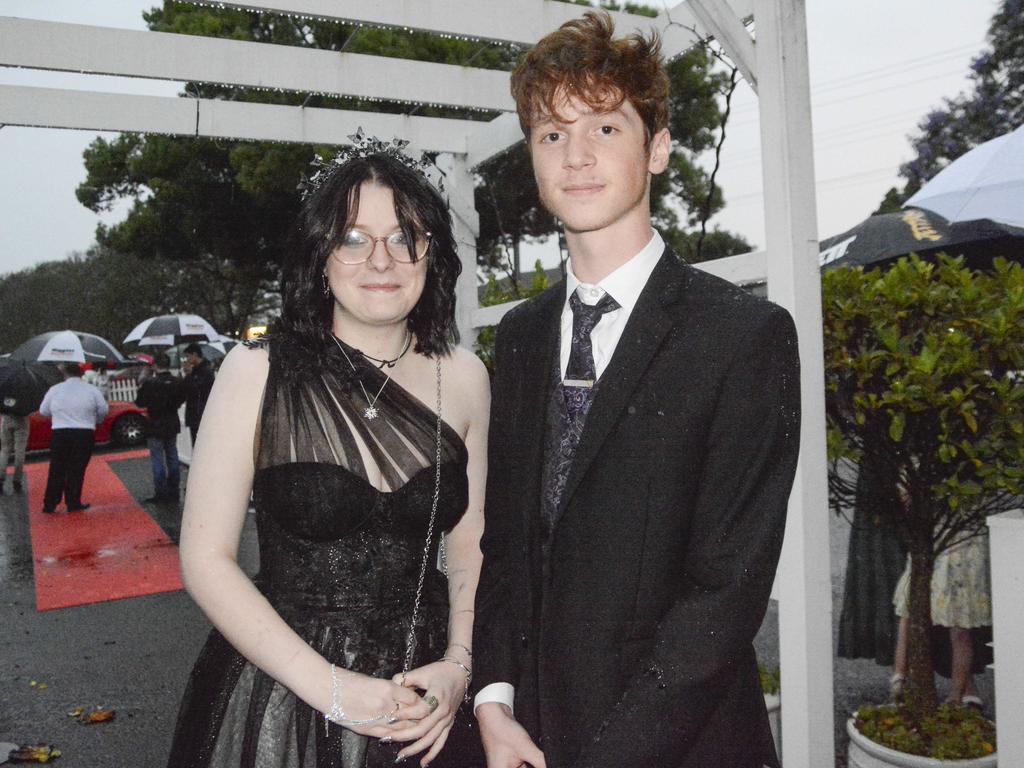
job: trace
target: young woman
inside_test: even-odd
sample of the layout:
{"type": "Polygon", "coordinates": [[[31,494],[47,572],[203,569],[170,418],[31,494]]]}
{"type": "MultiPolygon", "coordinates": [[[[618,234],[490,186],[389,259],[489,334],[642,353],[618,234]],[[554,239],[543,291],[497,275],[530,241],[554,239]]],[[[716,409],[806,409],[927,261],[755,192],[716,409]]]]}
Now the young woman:
{"type": "Polygon", "coordinates": [[[479,571],[489,392],[487,372],[473,354],[455,346],[454,287],[460,268],[446,204],[412,160],[378,142],[357,146],[315,176],[300,213],[293,251],[285,268],[282,315],[263,344],[233,349],[222,366],[204,414],[188,485],[180,545],[185,586],[215,626],[188,683],[173,742],[169,766],[371,768],[417,754],[422,765],[482,766],[477,739],[457,713],[469,683],[474,598],[479,571]],[[251,493],[255,502],[261,569],[252,581],[238,567],[235,556],[251,493]]]}

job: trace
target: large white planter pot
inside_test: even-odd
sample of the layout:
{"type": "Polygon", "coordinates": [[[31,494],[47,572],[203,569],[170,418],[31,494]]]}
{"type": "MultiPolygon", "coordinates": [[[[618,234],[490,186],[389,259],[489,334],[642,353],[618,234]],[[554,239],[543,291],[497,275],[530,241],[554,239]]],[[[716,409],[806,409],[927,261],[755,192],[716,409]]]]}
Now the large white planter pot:
{"type": "Polygon", "coordinates": [[[847,720],[847,732],[849,737],[848,752],[848,768],[995,768],[997,764],[997,754],[974,759],[956,760],[944,760],[913,755],[899,752],[877,744],[861,734],[856,728],[854,718],[847,720]]]}
{"type": "Polygon", "coordinates": [[[782,754],[781,747],[781,699],[779,695],[771,694],[764,694],[764,699],[776,752],[780,759],[782,754]]]}

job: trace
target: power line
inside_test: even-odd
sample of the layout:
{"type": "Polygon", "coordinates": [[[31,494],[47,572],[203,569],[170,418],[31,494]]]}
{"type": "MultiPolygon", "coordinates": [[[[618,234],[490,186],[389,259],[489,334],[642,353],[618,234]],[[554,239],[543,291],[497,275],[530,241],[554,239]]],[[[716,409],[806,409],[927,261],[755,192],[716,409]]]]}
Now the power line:
{"type": "MultiPolygon", "coordinates": [[[[894,63],[893,65],[865,70],[811,85],[810,91],[812,95],[852,86],[863,82],[894,77],[912,70],[930,66],[959,58],[965,53],[978,50],[983,42],[955,47],[921,57],[917,57],[894,63]]],[[[752,110],[758,105],[755,103],[738,106],[735,111],[739,112],[752,110]]]]}
{"type": "MultiPolygon", "coordinates": [[[[906,123],[908,118],[921,115],[930,105],[926,104],[922,106],[877,116],[872,119],[846,124],[839,128],[814,133],[814,145],[815,149],[827,148],[833,145],[829,140],[836,138],[841,138],[851,134],[859,136],[862,131],[879,128],[886,125],[906,123]]],[[[729,166],[744,165],[747,161],[758,158],[761,154],[761,147],[757,146],[752,148],[729,154],[729,166]],[[742,161],[735,164],[735,160],[742,161]]]]}
{"type": "MultiPolygon", "coordinates": [[[[812,110],[817,110],[866,98],[873,97],[878,94],[910,87],[933,80],[945,78],[958,74],[959,70],[955,70],[918,78],[913,80],[880,88],[876,88],[862,93],[850,95],[822,102],[812,102],[812,110]]],[[[734,122],[731,127],[735,128],[757,123],[759,119],[757,115],[745,120],[734,122]]]]}
{"type": "MultiPolygon", "coordinates": [[[[837,183],[857,179],[861,179],[860,183],[872,182],[884,178],[888,175],[892,175],[893,171],[889,166],[855,173],[815,180],[816,189],[834,187],[837,183]]],[[[739,201],[754,199],[763,197],[763,192],[747,193],[741,195],[725,197],[726,206],[739,201]]],[[[852,186],[856,183],[842,186],[852,186]]]]}

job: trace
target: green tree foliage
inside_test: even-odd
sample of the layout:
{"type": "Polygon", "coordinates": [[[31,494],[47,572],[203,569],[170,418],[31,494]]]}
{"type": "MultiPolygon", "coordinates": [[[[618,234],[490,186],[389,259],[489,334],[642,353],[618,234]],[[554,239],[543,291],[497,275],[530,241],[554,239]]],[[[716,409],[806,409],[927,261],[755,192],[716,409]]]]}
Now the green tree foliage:
{"type": "MultiPolygon", "coordinates": [[[[534,267],[534,272],[528,285],[523,281],[514,284],[509,277],[499,282],[495,273],[491,272],[488,276],[488,280],[480,294],[480,306],[492,306],[520,299],[532,298],[550,287],[552,283],[540,260],[536,260],[534,267]]],[[[496,326],[488,326],[481,329],[478,335],[476,345],[476,353],[492,373],[494,368],[494,346],[496,331],[496,326]]]]}
{"type": "Polygon", "coordinates": [[[202,273],[210,264],[180,263],[157,259],[145,259],[95,246],[89,252],[61,261],[48,262],[22,271],[0,276],[0,305],[5,309],[0,315],[0,351],[9,352],[30,337],[43,332],[71,328],[101,335],[120,347],[121,341],[137,323],[149,316],[180,311],[199,312],[223,332],[237,331],[238,318],[227,314],[228,307],[249,303],[258,311],[266,310],[272,298],[265,295],[241,296],[244,286],[240,281],[205,279],[202,273]]]}
{"type": "Polygon", "coordinates": [[[894,203],[901,204],[920,189],[922,185],[955,159],[976,146],[1013,130],[1024,123],[1024,0],[1003,0],[989,26],[987,47],[971,62],[969,75],[971,86],[968,91],[948,99],[939,107],[929,112],[918,125],[918,134],[911,139],[916,157],[901,167],[900,174],[906,181],[901,190],[891,189],[878,212],[888,212],[894,203]]]}
{"type": "Polygon", "coordinates": [[[828,451],[831,463],[830,491],[839,500],[852,503],[854,489],[839,465],[848,460],[892,469],[901,503],[891,506],[892,519],[911,555],[908,706],[921,716],[935,710],[935,691],[927,635],[930,624],[930,582],[935,555],[983,529],[985,515],[1017,505],[1022,488],[1024,462],[1024,268],[997,258],[992,272],[973,272],[943,255],[935,265],[911,255],[886,271],[843,268],[823,274],[824,337],[828,451]]]}
{"type": "MultiPolygon", "coordinates": [[[[128,134],[109,140],[99,137],[85,153],[87,177],[76,193],[85,206],[96,211],[109,209],[118,199],[130,198],[134,203],[125,221],[111,227],[100,227],[96,235],[100,245],[145,259],[156,258],[185,264],[202,284],[203,293],[230,303],[210,318],[222,317],[218,329],[241,330],[275,285],[299,202],[296,186],[316,152],[330,155],[330,147],[128,134]]],[[[170,2],[144,15],[151,30],[436,61],[490,68],[510,68],[518,51],[512,48],[399,31],[302,20],[281,15],[222,9],[217,10],[170,2]]],[[[408,112],[408,105],[306,94],[233,88],[224,85],[189,83],[185,95],[269,103],[396,112],[408,112]]],[[[494,115],[423,106],[414,110],[420,115],[489,118],[494,115]]]]}
{"type": "MultiPolygon", "coordinates": [[[[98,138],[85,154],[87,178],[77,191],[80,201],[94,211],[109,209],[115,201],[128,197],[134,204],[125,222],[97,230],[100,245],[142,258],[157,258],[204,266],[204,281],[243,283],[242,298],[230,307],[231,328],[245,324],[246,299],[273,291],[299,201],[296,186],[316,152],[331,153],[328,147],[127,134],[112,140],[98,138]]],[[[144,16],[151,30],[244,40],[510,70],[522,51],[516,46],[444,38],[432,34],[313,21],[273,14],[200,7],[167,1],[144,16]]],[[[690,232],[708,195],[708,175],[697,163],[698,156],[713,146],[720,118],[718,99],[726,79],[700,47],[671,62],[673,155],[668,173],[656,178],[652,196],[656,221],[671,242],[692,259],[697,257],[690,232]]],[[[512,294],[518,295],[518,252],[522,241],[547,236],[556,230],[556,222],[539,204],[526,150],[522,145],[478,168],[476,202],[482,220],[479,244],[482,265],[513,268],[512,294]]],[[[189,83],[185,96],[489,120],[493,113],[398,103],[189,83]]],[[[705,242],[704,255],[723,255],[748,249],[745,241],[721,232],[705,242]]],[[[722,207],[721,193],[712,194],[708,215],[722,207]]],[[[627,4],[627,11],[650,14],[650,9],[627,4]]],[[[211,289],[224,294],[225,285],[211,289]]]]}
{"type": "MultiPolygon", "coordinates": [[[[720,136],[722,117],[720,100],[729,88],[729,74],[715,65],[716,59],[707,48],[698,46],[667,64],[670,83],[669,112],[669,130],[674,142],[667,172],[653,178],[651,194],[653,221],[668,241],[687,261],[701,261],[749,251],[752,246],[737,235],[719,230],[710,233],[698,247],[699,237],[694,229],[702,219],[707,220],[724,206],[722,191],[717,186],[712,188],[709,174],[699,163],[700,156],[714,147],[720,136]]],[[[513,294],[519,283],[519,245],[522,240],[541,239],[555,231],[557,224],[538,199],[527,147],[518,145],[508,152],[487,162],[479,169],[476,206],[481,218],[481,233],[478,243],[482,263],[492,268],[504,266],[512,276],[513,294]],[[509,179],[522,180],[516,184],[509,183],[509,179]]],[[[602,2],[600,7],[649,16],[656,16],[656,10],[633,3],[602,2]]],[[[577,5],[593,5],[587,0],[572,0],[577,5]]]]}

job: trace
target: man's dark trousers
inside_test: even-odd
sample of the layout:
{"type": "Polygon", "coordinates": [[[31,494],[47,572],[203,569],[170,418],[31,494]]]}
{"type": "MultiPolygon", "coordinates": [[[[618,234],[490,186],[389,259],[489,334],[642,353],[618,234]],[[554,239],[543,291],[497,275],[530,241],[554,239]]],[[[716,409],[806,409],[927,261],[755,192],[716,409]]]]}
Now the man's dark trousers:
{"type": "Polygon", "coordinates": [[[147,446],[150,453],[155,495],[158,498],[171,500],[178,499],[180,482],[180,465],[177,447],[177,435],[166,437],[147,437],[147,446]]]}
{"type": "Polygon", "coordinates": [[[69,510],[73,510],[82,506],[81,496],[85,472],[91,457],[94,444],[94,429],[73,429],[53,429],[50,447],[50,462],[46,488],[44,495],[44,510],[53,511],[63,496],[69,510]]]}

